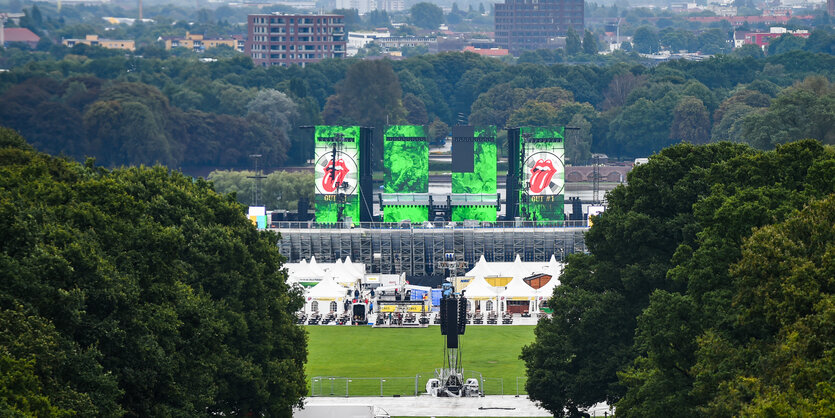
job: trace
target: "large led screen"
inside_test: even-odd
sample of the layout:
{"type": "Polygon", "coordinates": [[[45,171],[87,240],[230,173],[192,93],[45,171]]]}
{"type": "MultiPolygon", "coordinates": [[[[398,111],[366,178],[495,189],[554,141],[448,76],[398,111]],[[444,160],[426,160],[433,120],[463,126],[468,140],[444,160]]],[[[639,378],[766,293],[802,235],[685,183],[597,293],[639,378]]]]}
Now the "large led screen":
{"type": "Polygon", "coordinates": [[[452,209],[452,220],[457,222],[466,220],[489,221],[496,221],[497,163],[496,126],[454,126],[453,130],[452,147],[452,192],[455,203],[452,209]]]}
{"type": "Polygon", "coordinates": [[[524,219],[532,221],[558,221],[564,219],[564,193],[565,179],[564,156],[564,127],[521,127],[519,138],[523,161],[521,169],[522,187],[520,191],[520,213],[524,219]]]}
{"type": "Polygon", "coordinates": [[[315,126],[315,210],[317,223],[333,223],[350,218],[354,224],[358,224],[360,220],[359,175],[359,136],[360,128],[356,126],[315,126]]]}
{"type": "Polygon", "coordinates": [[[425,128],[421,126],[409,125],[389,126],[384,133],[384,201],[395,204],[386,204],[383,210],[384,222],[399,222],[407,219],[414,223],[420,223],[428,220],[428,205],[408,204],[409,200],[419,201],[419,196],[425,196],[428,192],[428,168],[429,154],[425,128]]]}

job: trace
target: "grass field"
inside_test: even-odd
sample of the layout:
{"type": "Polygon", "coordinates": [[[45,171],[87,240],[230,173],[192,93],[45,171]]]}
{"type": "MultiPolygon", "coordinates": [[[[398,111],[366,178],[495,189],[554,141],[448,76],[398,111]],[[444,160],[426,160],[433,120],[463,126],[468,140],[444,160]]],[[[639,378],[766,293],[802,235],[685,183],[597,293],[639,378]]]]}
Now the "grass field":
{"type": "MultiPolygon", "coordinates": [[[[438,326],[413,329],[374,329],[368,326],[357,327],[341,326],[308,326],[309,342],[309,351],[306,371],[309,378],[320,376],[333,376],[355,378],[349,383],[344,380],[330,381],[324,391],[329,393],[332,385],[343,396],[348,388],[351,396],[380,395],[380,380],[369,379],[402,377],[406,379],[387,379],[383,386],[384,394],[408,394],[414,391],[414,377],[421,374],[419,385],[421,389],[436,368],[442,367],[444,341],[438,326]]],[[[487,393],[515,393],[517,377],[525,377],[524,363],[519,359],[521,348],[534,340],[534,326],[468,326],[461,340],[464,370],[480,372],[485,379],[485,388],[487,393]]]]}

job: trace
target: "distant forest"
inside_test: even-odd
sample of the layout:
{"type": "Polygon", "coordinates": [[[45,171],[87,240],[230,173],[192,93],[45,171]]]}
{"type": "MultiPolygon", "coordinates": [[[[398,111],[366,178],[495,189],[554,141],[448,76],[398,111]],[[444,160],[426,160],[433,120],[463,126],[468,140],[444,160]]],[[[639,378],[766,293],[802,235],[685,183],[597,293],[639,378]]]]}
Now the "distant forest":
{"type": "Polygon", "coordinates": [[[744,48],[700,62],[676,60],[649,67],[635,54],[621,54],[605,64],[545,64],[546,52],[527,54],[514,64],[467,53],[445,53],[413,57],[399,61],[346,59],[325,61],[305,67],[256,67],[242,54],[208,63],[189,57],[141,58],[81,45],[65,51],[66,55],[29,62],[0,74],[0,125],[16,129],[40,151],[76,158],[95,157],[98,164],[109,166],[161,163],[182,170],[251,168],[249,154],[260,153],[267,171],[303,164],[312,157],[311,133],[298,127],[316,124],[358,124],[380,128],[387,124],[427,124],[433,137],[444,138],[453,124],[495,125],[499,127],[565,125],[581,128],[567,143],[568,163],[584,164],[592,153],[604,153],[614,158],[644,157],[683,140],[697,145],[726,140],[765,149],[799,139],[813,138],[828,144],[835,142],[835,95],[831,81],[835,67],[835,56],[798,49],[766,57],[756,48],[744,48]]]}

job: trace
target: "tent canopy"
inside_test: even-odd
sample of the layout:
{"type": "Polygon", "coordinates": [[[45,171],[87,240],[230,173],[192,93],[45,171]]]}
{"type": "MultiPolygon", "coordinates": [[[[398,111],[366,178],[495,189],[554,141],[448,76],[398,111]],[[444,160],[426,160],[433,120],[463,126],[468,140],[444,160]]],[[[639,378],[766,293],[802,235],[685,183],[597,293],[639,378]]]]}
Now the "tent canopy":
{"type": "Polygon", "coordinates": [[[340,285],[332,279],[325,279],[309,290],[306,295],[307,297],[315,299],[323,299],[340,300],[346,296],[348,289],[340,285]]]}

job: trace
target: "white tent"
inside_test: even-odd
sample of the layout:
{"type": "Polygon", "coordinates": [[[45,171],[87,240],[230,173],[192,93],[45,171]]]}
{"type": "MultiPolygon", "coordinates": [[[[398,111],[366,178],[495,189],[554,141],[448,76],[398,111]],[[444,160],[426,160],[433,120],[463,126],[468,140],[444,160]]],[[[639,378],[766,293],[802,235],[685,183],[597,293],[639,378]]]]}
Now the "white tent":
{"type": "Polygon", "coordinates": [[[514,277],[514,279],[510,281],[501,294],[502,299],[508,307],[506,310],[510,310],[509,305],[520,306],[518,305],[525,306],[524,302],[528,302],[524,310],[531,311],[532,309],[532,302],[536,300],[537,294],[536,290],[531,287],[524,282],[521,277],[514,277]]]}
{"type": "Polygon", "coordinates": [[[365,267],[364,263],[353,263],[350,257],[351,256],[347,256],[344,263],[344,266],[351,269],[356,272],[359,276],[364,276],[365,274],[365,267]]]}
{"type": "Polygon", "coordinates": [[[339,284],[346,287],[354,287],[357,281],[361,280],[362,276],[352,269],[343,268],[333,268],[328,272],[328,276],[330,277],[339,284]]]}
{"type": "Polygon", "coordinates": [[[332,279],[324,279],[318,284],[306,292],[305,297],[306,300],[305,309],[308,314],[317,310],[321,313],[326,313],[332,310],[333,306],[332,302],[336,302],[336,310],[338,311],[342,308],[348,289],[340,285],[332,279]]]}
{"type": "Polygon", "coordinates": [[[475,311],[477,307],[484,311],[496,310],[496,305],[498,301],[498,296],[501,289],[494,287],[487,283],[483,277],[476,277],[463,291],[464,295],[470,303],[469,310],[471,311],[475,311]]]}

